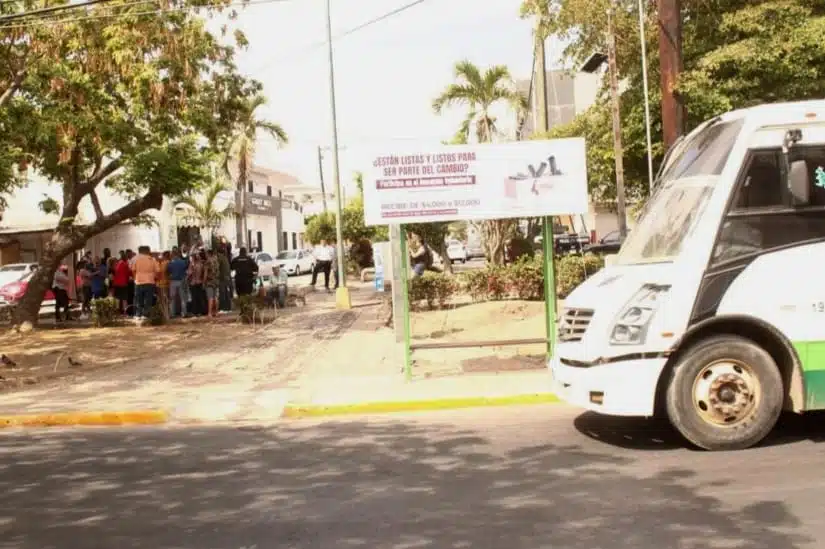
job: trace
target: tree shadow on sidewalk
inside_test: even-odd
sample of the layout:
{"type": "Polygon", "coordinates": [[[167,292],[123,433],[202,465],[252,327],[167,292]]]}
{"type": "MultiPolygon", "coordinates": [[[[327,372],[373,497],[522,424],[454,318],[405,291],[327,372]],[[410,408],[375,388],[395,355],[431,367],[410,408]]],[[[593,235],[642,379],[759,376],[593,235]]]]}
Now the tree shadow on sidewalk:
{"type": "Polygon", "coordinates": [[[750,549],[792,548],[811,540],[786,532],[800,525],[781,501],[767,500],[736,510],[718,499],[701,495],[695,473],[681,469],[643,477],[630,472],[634,459],[551,444],[508,450],[494,445],[474,431],[412,423],[355,421],[260,429],[217,428],[49,431],[5,436],[0,457],[0,547],[27,549],[146,548],[238,549],[242,547],[273,548],[448,548],[533,549],[547,546],[561,549],[746,547],[750,549]]]}

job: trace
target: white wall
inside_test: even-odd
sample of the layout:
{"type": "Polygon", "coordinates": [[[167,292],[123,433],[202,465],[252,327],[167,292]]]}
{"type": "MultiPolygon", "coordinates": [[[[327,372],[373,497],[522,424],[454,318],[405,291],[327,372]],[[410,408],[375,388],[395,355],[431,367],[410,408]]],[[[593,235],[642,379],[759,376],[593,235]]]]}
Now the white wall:
{"type": "Polygon", "coordinates": [[[135,226],[130,224],[121,224],[89,240],[83,250],[91,251],[94,256],[101,256],[104,248],[109,248],[113,255],[117,255],[119,251],[129,249],[137,252],[138,246],[149,245],[152,251],[164,251],[160,239],[160,230],[156,227],[135,226]]]}

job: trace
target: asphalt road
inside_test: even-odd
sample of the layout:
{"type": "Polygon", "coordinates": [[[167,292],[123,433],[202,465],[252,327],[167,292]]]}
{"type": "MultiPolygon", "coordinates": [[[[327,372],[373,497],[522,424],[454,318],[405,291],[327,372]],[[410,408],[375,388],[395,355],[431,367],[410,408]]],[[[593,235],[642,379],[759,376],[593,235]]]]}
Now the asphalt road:
{"type": "Polygon", "coordinates": [[[211,427],[32,431],[0,434],[0,548],[120,549],[361,548],[367,549],[448,548],[529,549],[689,549],[710,548],[785,549],[825,547],[825,506],[821,503],[825,480],[820,470],[824,416],[784,422],[777,435],[764,447],[738,453],[706,453],[688,449],[664,426],[644,421],[605,419],[556,406],[472,410],[316,423],[299,422],[266,427],[211,427]]]}

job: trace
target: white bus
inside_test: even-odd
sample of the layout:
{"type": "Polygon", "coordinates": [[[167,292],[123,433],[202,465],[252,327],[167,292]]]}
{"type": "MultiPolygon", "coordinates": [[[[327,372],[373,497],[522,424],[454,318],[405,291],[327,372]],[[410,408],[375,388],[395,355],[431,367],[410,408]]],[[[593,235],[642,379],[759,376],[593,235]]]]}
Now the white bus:
{"type": "Polygon", "coordinates": [[[662,412],[687,440],[707,450],[743,449],[759,442],[772,430],[782,410],[801,412],[825,408],[825,100],[765,105],[727,113],[702,124],[672,148],[664,163],[654,193],[638,223],[609,265],[581,285],[567,298],[560,317],[558,343],[549,365],[556,394],[571,404],[607,415],[650,416],[662,412]]]}

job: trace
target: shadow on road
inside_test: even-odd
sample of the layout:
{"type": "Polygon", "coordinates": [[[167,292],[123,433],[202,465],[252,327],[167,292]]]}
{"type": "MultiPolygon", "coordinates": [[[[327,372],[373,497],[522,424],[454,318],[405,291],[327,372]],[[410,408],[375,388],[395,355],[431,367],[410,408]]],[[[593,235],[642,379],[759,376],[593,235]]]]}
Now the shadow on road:
{"type": "Polygon", "coordinates": [[[698,492],[704,488],[695,473],[683,468],[666,470],[655,476],[633,472],[634,459],[584,450],[578,446],[541,445],[509,451],[493,446],[475,431],[440,426],[356,421],[274,429],[200,428],[159,430],[106,430],[50,431],[4,437],[0,457],[0,547],[28,549],[73,548],[189,548],[196,549],[283,548],[472,548],[509,549],[552,547],[560,549],[746,547],[750,549],[792,548],[811,540],[787,532],[800,525],[782,501],[766,500],[740,509],[698,492]]]}
{"type": "MultiPolygon", "coordinates": [[[[574,419],[574,426],[581,433],[590,438],[609,445],[632,450],[657,450],[696,449],[681,437],[670,425],[666,419],[652,418],[633,418],[605,416],[592,412],[585,412],[574,419]]],[[[825,412],[812,412],[801,415],[789,413],[782,416],[773,431],[758,447],[763,447],[780,445],[807,440],[813,442],[825,442],[825,412]]]]}

